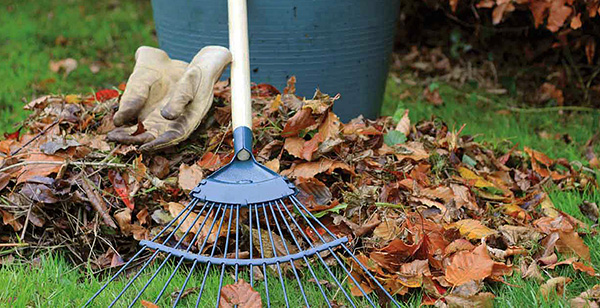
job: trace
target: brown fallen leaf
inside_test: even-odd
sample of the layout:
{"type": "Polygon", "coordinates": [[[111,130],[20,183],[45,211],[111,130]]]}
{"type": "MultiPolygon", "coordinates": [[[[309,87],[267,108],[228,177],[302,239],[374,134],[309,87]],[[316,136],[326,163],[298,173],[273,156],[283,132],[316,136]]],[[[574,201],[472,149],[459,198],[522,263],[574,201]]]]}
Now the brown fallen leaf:
{"type": "Polygon", "coordinates": [[[40,153],[37,153],[28,155],[26,162],[48,162],[48,164],[42,163],[33,163],[25,165],[21,171],[17,178],[17,184],[25,182],[34,177],[39,176],[47,176],[53,173],[58,173],[63,165],[61,164],[65,162],[65,159],[61,157],[53,155],[48,155],[40,153]]]}
{"type": "Polygon", "coordinates": [[[455,254],[450,263],[445,270],[445,277],[447,281],[453,285],[458,286],[473,280],[481,280],[490,276],[494,266],[494,262],[490,257],[484,244],[477,246],[473,251],[462,251],[455,254]]]}
{"type": "Polygon", "coordinates": [[[565,286],[573,280],[567,277],[559,276],[561,277],[555,277],[548,280],[542,285],[540,287],[540,293],[545,300],[550,300],[550,296],[555,295],[559,297],[563,295],[565,286]]]}
{"type": "Polygon", "coordinates": [[[581,262],[573,262],[572,265],[574,269],[579,271],[584,272],[591,276],[596,276],[594,268],[586,265],[581,262]]]}
{"type": "Polygon", "coordinates": [[[559,238],[556,244],[559,252],[570,252],[574,253],[584,260],[589,261],[591,260],[589,248],[578,234],[577,232],[567,232],[559,231],[559,238]]]}
{"type": "Polygon", "coordinates": [[[315,120],[312,116],[312,110],[309,108],[303,108],[294,115],[294,116],[287,121],[280,136],[286,137],[290,137],[297,136],[300,131],[310,126],[315,124],[315,120]]]}
{"type": "Polygon", "coordinates": [[[193,234],[197,234],[203,221],[206,220],[200,231],[200,235],[197,242],[201,244],[208,235],[207,243],[211,244],[215,242],[218,235],[220,236],[225,235],[227,231],[223,228],[220,234],[217,233],[218,229],[215,227],[211,228],[214,217],[206,218],[206,216],[201,214],[200,218],[196,219],[198,215],[193,212],[188,214],[184,205],[176,202],[168,202],[168,210],[172,217],[177,217],[182,211],[186,210],[184,214],[178,218],[179,226],[179,231],[184,233],[188,231],[193,234]]]}
{"type": "Polygon", "coordinates": [[[463,219],[452,224],[448,227],[453,227],[457,228],[462,235],[469,239],[481,239],[493,234],[496,234],[497,231],[491,229],[482,224],[480,221],[472,219],[463,219]]]}
{"type": "Polygon", "coordinates": [[[411,125],[409,115],[409,109],[405,109],[404,113],[402,117],[398,123],[395,128],[395,130],[402,132],[407,137],[410,133],[411,125]]]}
{"type": "Polygon", "coordinates": [[[330,175],[334,170],[338,169],[346,171],[354,175],[354,169],[350,166],[343,162],[331,160],[332,159],[320,159],[322,160],[311,162],[306,162],[293,165],[290,169],[284,170],[280,174],[292,178],[297,178],[301,177],[306,178],[311,178],[318,174],[322,173],[326,171],[330,175]]]}
{"type": "Polygon", "coordinates": [[[265,162],[265,166],[273,171],[279,173],[280,163],[279,159],[275,158],[275,159],[265,162]]]}
{"type": "Polygon", "coordinates": [[[589,219],[595,222],[598,222],[598,219],[600,215],[600,212],[596,203],[585,200],[579,205],[579,208],[582,214],[583,214],[589,219]]]}
{"type": "Polygon", "coordinates": [[[578,297],[571,299],[569,302],[571,308],[596,308],[600,307],[600,284],[597,284],[590,289],[581,293],[578,297]]]}
{"type": "Polygon", "coordinates": [[[249,283],[245,282],[242,278],[234,284],[225,285],[221,290],[220,297],[219,308],[231,308],[235,307],[242,308],[262,308],[262,302],[260,294],[251,287],[249,283]]]}
{"type": "Polygon", "coordinates": [[[140,303],[143,307],[148,308],[159,308],[159,306],[149,301],[143,300],[141,300],[140,303]]]}
{"type": "Polygon", "coordinates": [[[467,297],[451,294],[444,297],[449,308],[494,308],[494,301],[495,295],[489,292],[484,292],[478,294],[467,297]]]}
{"type": "Polygon", "coordinates": [[[194,189],[200,182],[203,178],[202,168],[196,164],[189,165],[181,164],[179,169],[178,184],[184,191],[188,192],[194,189]]]}

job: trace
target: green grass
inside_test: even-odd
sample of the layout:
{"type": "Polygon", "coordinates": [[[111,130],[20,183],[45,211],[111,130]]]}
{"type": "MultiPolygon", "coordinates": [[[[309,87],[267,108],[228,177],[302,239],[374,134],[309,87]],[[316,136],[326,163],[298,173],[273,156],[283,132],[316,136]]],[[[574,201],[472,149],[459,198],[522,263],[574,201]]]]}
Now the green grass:
{"type": "MultiPolygon", "coordinates": [[[[429,119],[434,115],[446,122],[450,129],[458,130],[462,125],[466,124],[462,134],[476,136],[476,140],[484,142],[495,148],[507,150],[516,143],[520,143],[520,147],[527,146],[543,152],[554,158],[562,157],[571,160],[581,160],[584,156],[584,145],[600,128],[599,118],[600,110],[593,112],[568,112],[562,115],[556,111],[530,112],[520,112],[512,111],[506,114],[510,107],[518,107],[521,103],[507,95],[498,96],[488,94],[483,91],[468,85],[458,88],[442,82],[431,82],[430,87],[438,88],[444,104],[440,106],[435,106],[424,99],[422,93],[425,86],[413,86],[401,82],[397,82],[392,77],[388,81],[382,113],[386,115],[393,115],[398,121],[403,114],[404,109],[410,109],[409,117],[414,124],[417,120],[429,119]],[[568,136],[572,140],[569,144],[563,140],[563,136],[568,136]],[[559,135],[557,139],[546,137],[559,135]]],[[[600,149],[600,143],[595,146],[596,154],[600,149]]],[[[401,76],[406,79],[410,76],[401,76]]]]}
{"type": "Polygon", "coordinates": [[[38,96],[50,93],[89,93],[95,89],[110,88],[126,80],[133,66],[135,49],[142,45],[157,46],[153,33],[153,25],[150,1],[96,1],[74,0],[7,0],[0,5],[0,81],[0,133],[14,130],[14,124],[23,119],[27,115],[22,109],[23,104],[38,96]],[[72,58],[78,61],[78,67],[66,77],[61,73],[52,72],[49,68],[50,60],[57,61],[66,58],[72,58]],[[96,74],[91,72],[90,65],[98,61],[104,63],[96,74]]]}
{"type": "MultiPolygon", "coordinates": [[[[98,280],[92,275],[86,275],[66,262],[60,257],[50,255],[42,258],[36,265],[21,263],[10,264],[0,269],[0,285],[7,286],[0,289],[0,306],[29,307],[80,307],[101,287],[105,280],[98,280]]],[[[219,287],[220,268],[212,267],[209,273],[199,307],[215,307],[219,287]]],[[[175,264],[169,262],[159,273],[144,292],[140,299],[153,302],[175,268],[175,264]]],[[[107,307],[127,284],[128,279],[117,279],[93,301],[92,307],[107,307]]],[[[158,304],[161,307],[171,306],[175,300],[172,294],[181,288],[189,271],[179,268],[158,304]]],[[[158,262],[142,273],[134,282],[120,300],[120,305],[131,302],[156,270],[159,266],[158,262]]],[[[280,280],[275,278],[277,274],[273,272],[269,274],[267,281],[272,307],[286,307],[280,280]]],[[[325,307],[326,303],[316,284],[307,279],[312,276],[304,270],[303,286],[310,304],[315,307],[325,307]]],[[[293,277],[284,281],[291,307],[305,307],[303,298],[296,281],[293,277]]],[[[205,269],[196,267],[185,289],[200,288],[205,269]]],[[[336,288],[324,289],[329,299],[344,303],[344,295],[336,288]]],[[[335,283],[324,268],[314,267],[315,274],[321,283],[326,280],[333,284],[335,283]]],[[[197,290],[180,301],[181,307],[195,306],[198,294],[197,290]]],[[[263,296],[262,301],[266,304],[264,281],[255,282],[255,287],[263,296]]],[[[222,285],[234,283],[233,274],[226,271],[222,285]]],[[[365,307],[369,304],[363,298],[356,298],[356,304],[360,307],[365,307]]],[[[239,277],[249,281],[246,272],[239,277]]],[[[136,272],[127,273],[132,278],[136,272]]],[[[344,276],[340,273],[336,273],[340,277],[344,276]]],[[[416,298],[412,302],[417,303],[416,298]]]]}

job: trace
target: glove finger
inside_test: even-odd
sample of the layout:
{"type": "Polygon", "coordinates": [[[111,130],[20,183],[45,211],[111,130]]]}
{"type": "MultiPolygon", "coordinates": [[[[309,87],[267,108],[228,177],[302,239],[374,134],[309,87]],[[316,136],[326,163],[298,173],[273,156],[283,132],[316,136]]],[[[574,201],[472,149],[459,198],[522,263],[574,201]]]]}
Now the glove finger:
{"type": "Polygon", "coordinates": [[[147,142],[151,141],[156,137],[149,132],[144,132],[144,133],[137,135],[133,136],[130,134],[123,133],[119,134],[116,133],[111,135],[112,134],[107,135],[108,140],[118,142],[124,144],[143,144],[147,142]]]}
{"type": "Polygon", "coordinates": [[[169,130],[159,136],[153,140],[147,143],[143,144],[140,148],[141,151],[149,152],[158,150],[164,148],[168,147],[177,143],[178,143],[177,139],[181,139],[181,134],[175,131],[169,130]]]}
{"type": "Polygon", "coordinates": [[[136,80],[136,73],[134,72],[131,76],[128,82],[120,102],[118,111],[114,114],[113,121],[116,126],[122,126],[126,124],[137,122],[137,117],[147,101],[150,90],[150,86],[148,83],[136,80]]]}
{"type": "Polygon", "coordinates": [[[161,110],[161,114],[165,119],[174,120],[178,118],[183,112],[188,104],[193,100],[201,81],[201,73],[200,69],[194,67],[187,70],[182,78],[177,83],[173,90],[167,103],[161,110]]]}
{"type": "Polygon", "coordinates": [[[135,132],[136,128],[135,126],[129,126],[127,127],[118,127],[114,129],[107,133],[107,140],[113,142],[118,141],[119,137],[123,135],[130,135],[135,132]]]}

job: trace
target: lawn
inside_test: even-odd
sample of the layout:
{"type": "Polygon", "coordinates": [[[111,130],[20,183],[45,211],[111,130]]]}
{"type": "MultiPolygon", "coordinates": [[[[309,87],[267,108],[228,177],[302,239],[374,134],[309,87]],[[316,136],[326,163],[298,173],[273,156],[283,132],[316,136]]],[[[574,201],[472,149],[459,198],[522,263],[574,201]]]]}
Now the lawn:
{"type": "MultiPolygon", "coordinates": [[[[133,64],[133,54],[139,45],[157,45],[153,32],[151,9],[148,1],[43,1],[11,1],[2,3],[3,9],[0,13],[0,54],[4,60],[0,64],[0,76],[4,81],[0,86],[0,130],[4,132],[15,130],[13,125],[25,116],[21,108],[23,102],[42,94],[90,92],[96,89],[113,87],[126,80],[133,64]],[[49,68],[49,62],[71,57],[78,61],[78,67],[68,75],[52,72],[49,68]],[[100,63],[100,70],[94,74],[90,69],[93,63],[100,63]]],[[[533,109],[517,110],[513,108],[521,105],[516,99],[507,95],[492,95],[472,85],[456,86],[436,80],[410,85],[403,80],[411,77],[404,72],[395,72],[388,82],[382,113],[399,119],[405,109],[409,109],[412,123],[435,116],[457,129],[466,124],[463,133],[472,135],[492,149],[506,150],[519,142],[519,149],[528,146],[548,154],[552,158],[562,157],[588,165],[583,152],[585,143],[599,127],[597,112],[571,112],[561,115],[555,110],[533,109]],[[422,93],[425,86],[439,89],[444,105],[434,106],[424,99],[422,93]]],[[[17,262],[0,266],[0,299],[0,306],[79,307],[103,284],[84,267],[75,268],[55,252],[48,251],[39,259],[29,262],[17,262]]],[[[539,283],[522,280],[517,273],[507,280],[513,287],[498,283],[488,287],[496,296],[496,305],[502,307],[547,307],[568,306],[568,299],[600,282],[600,280],[574,271],[569,266],[545,272],[543,277],[568,276],[575,281],[568,285],[564,296],[549,302],[541,299],[538,293],[539,283]]],[[[549,188],[548,192],[556,207],[588,223],[593,223],[581,214],[578,207],[584,200],[600,203],[600,194],[593,192],[560,191],[556,188],[549,188]]],[[[156,278],[143,298],[153,300],[152,294],[158,293],[173,267],[170,263],[156,278]]],[[[175,277],[161,304],[169,305],[171,293],[181,286],[187,275],[187,270],[181,270],[175,277]]],[[[592,253],[592,264],[600,265],[600,238],[590,236],[585,239],[592,253]]],[[[287,281],[289,295],[298,306],[302,305],[301,296],[293,281],[287,281]]],[[[218,286],[218,275],[212,272],[209,276],[205,292],[214,293],[218,286]]],[[[407,306],[419,306],[421,294],[413,292],[404,299],[407,306]]],[[[152,275],[153,270],[142,273],[132,288],[140,288],[152,275]]],[[[110,288],[109,292],[114,295],[127,282],[118,280],[110,288]]],[[[317,299],[321,296],[315,288],[306,291],[311,298],[317,299]]],[[[195,293],[183,300],[190,304],[195,303],[195,293]]],[[[202,279],[192,279],[188,287],[196,287],[202,279]]],[[[326,277],[326,273],[320,269],[318,276],[326,277]]],[[[94,305],[107,304],[106,298],[94,305]]],[[[273,281],[272,289],[280,292],[273,281]]],[[[134,297],[136,292],[131,292],[125,296],[134,297]]],[[[279,307],[282,303],[274,303],[274,307],[279,307]]],[[[8,252],[0,252],[0,257],[8,252]]]]}

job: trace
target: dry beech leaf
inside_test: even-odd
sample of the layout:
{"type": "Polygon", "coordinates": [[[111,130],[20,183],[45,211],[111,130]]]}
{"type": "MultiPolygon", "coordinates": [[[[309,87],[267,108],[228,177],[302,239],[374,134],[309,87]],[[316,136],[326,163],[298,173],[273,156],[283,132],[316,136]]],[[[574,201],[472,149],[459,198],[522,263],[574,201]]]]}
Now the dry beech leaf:
{"type": "Polygon", "coordinates": [[[478,294],[466,297],[461,296],[452,294],[444,297],[446,301],[448,308],[494,308],[494,301],[495,295],[489,292],[484,292],[478,294]]]}
{"type": "Polygon", "coordinates": [[[189,230],[190,233],[197,234],[199,230],[200,226],[202,226],[200,233],[198,244],[201,244],[203,239],[208,236],[207,243],[214,243],[218,235],[225,235],[227,231],[224,229],[222,229],[220,234],[217,234],[218,230],[217,228],[211,228],[212,222],[214,217],[205,218],[207,216],[202,215],[197,219],[197,214],[193,212],[188,214],[186,209],[184,205],[176,202],[168,202],[168,210],[172,217],[177,217],[182,211],[186,211],[183,215],[178,218],[178,223],[180,223],[179,230],[184,233],[189,230]],[[206,220],[206,221],[203,227],[202,222],[206,220]],[[183,219],[187,214],[187,218],[183,219]],[[192,226],[193,222],[195,224],[192,226]]]}
{"type": "Polygon", "coordinates": [[[252,288],[250,284],[246,282],[242,279],[239,279],[235,284],[231,284],[223,286],[221,290],[219,306],[221,308],[231,308],[235,307],[240,308],[262,308],[262,302],[260,294],[252,288]]]}
{"type": "Polygon", "coordinates": [[[279,159],[275,158],[275,159],[265,162],[264,165],[265,166],[273,171],[279,173],[280,163],[279,159]]]}
{"type": "Polygon", "coordinates": [[[581,262],[573,262],[572,265],[574,269],[579,271],[584,272],[591,276],[596,276],[596,274],[594,268],[586,265],[581,262]]]}
{"type": "Polygon", "coordinates": [[[328,159],[323,159],[313,162],[308,162],[296,164],[289,169],[282,171],[281,175],[287,176],[291,178],[297,178],[301,177],[306,178],[311,178],[318,174],[322,173],[326,171],[330,174],[335,170],[338,169],[346,171],[352,174],[354,174],[353,168],[345,163],[328,159]]]}
{"type": "Polygon", "coordinates": [[[141,300],[140,303],[144,308],[158,308],[160,307],[152,302],[145,300],[141,300]]]}
{"type": "Polygon", "coordinates": [[[24,166],[21,172],[17,178],[17,184],[25,182],[34,177],[39,176],[47,176],[53,173],[58,173],[62,165],[65,161],[65,159],[59,156],[38,153],[34,154],[30,154],[26,161],[31,161],[48,162],[48,164],[31,164],[24,166]]]}
{"type": "Polygon", "coordinates": [[[559,276],[561,277],[555,277],[548,280],[542,285],[540,287],[540,293],[544,299],[549,300],[551,295],[555,294],[558,296],[562,296],[564,292],[564,289],[567,284],[573,280],[567,277],[559,276]]]}
{"type": "Polygon", "coordinates": [[[411,126],[410,122],[409,113],[409,109],[406,109],[401,119],[396,126],[395,130],[402,132],[407,137],[410,133],[411,126]]]}
{"type": "Polygon", "coordinates": [[[494,262],[490,257],[487,251],[486,246],[482,244],[477,247],[472,251],[462,251],[457,253],[453,256],[450,264],[446,268],[445,275],[447,281],[453,285],[458,286],[473,280],[481,280],[490,276],[494,266],[494,262]]]}
{"type": "Polygon", "coordinates": [[[178,184],[184,191],[188,192],[194,189],[200,182],[203,178],[202,168],[196,164],[191,165],[181,164],[179,169],[178,184]]]}
{"type": "Polygon", "coordinates": [[[496,234],[497,231],[491,229],[482,224],[480,221],[472,219],[463,219],[449,226],[452,227],[456,227],[462,235],[469,239],[481,239],[493,234],[496,234]]]}

